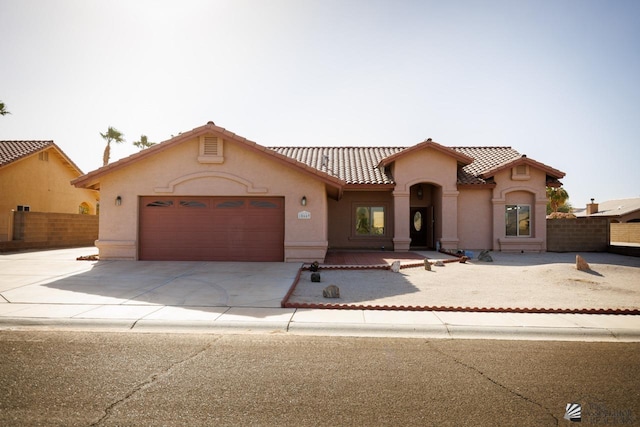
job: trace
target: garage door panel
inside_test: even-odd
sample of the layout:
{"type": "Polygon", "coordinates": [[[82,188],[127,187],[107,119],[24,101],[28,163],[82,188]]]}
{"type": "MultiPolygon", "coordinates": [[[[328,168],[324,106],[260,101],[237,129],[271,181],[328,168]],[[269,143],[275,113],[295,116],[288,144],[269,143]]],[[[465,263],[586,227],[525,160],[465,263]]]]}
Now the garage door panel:
{"type": "Polygon", "coordinates": [[[142,197],[140,203],[140,242],[139,259],[170,260],[271,261],[284,261],[284,198],[196,197],[142,197]]]}

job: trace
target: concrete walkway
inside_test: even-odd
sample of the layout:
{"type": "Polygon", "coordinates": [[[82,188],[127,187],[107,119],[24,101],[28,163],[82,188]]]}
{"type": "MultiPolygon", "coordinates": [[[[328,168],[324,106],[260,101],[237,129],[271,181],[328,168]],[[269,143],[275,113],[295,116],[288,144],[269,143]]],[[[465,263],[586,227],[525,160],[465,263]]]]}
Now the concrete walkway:
{"type": "Polygon", "coordinates": [[[300,265],[291,263],[166,262],[120,261],[77,261],[76,257],[97,254],[97,250],[93,247],[0,254],[0,329],[79,329],[148,332],[251,333],[280,333],[325,335],[411,337],[455,339],[515,339],[540,340],[617,341],[623,342],[640,341],[640,316],[623,315],[571,314],[491,313],[428,311],[335,310],[281,308],[280,303],[294,281],[300,265]]]}

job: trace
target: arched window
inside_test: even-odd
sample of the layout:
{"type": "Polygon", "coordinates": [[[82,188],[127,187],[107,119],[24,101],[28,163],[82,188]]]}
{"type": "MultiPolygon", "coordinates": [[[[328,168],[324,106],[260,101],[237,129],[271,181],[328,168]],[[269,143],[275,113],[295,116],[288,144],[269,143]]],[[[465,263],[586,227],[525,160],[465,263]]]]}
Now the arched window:
{"type": "Polygon", "coordinates": [[[91,213],[91,209],[89,204],[85,202],[84,202],[79,205],[79,214],[89,214],[91,213]]]}

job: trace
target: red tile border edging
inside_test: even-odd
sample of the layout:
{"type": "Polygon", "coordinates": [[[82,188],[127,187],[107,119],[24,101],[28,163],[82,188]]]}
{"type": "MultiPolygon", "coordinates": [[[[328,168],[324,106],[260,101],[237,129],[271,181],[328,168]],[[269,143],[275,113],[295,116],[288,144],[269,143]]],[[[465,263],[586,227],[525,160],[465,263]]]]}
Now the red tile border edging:
{"type": "MultiPolygon", "coordinates": [[[[435,311],[468,312],[507,313],[542,313],[547,314],[552,313],[559,314],[601,314],[624,315],[640,315],[640,309],[624,309],[582,308],[578,309],[564,308],[530,308],[526,307],[522,308],[518,307],[513,308],[493,307],[429,306],[393,305],[374,305],[352,304],[326,303],[291,303],[289,300],[299,282],[302,272],[310,268],[304,263],[299,270],[291,287],[281,302],[281,308],[288,308],[328,309],[341,310],[354,310],[409,311],[435,311]]],[[[324,266],[319,269],[342,269],[347,270],[382,269],[391,270],[390,266],[381,265],[369,266],[324,266]]],[[[424,267],[424,262],[420,263],[402,265],[401,268],[407,268],[424,267]]],[[[444,260],[445,263],[456,262],[465,262],[461,259],[444,260]]]]}

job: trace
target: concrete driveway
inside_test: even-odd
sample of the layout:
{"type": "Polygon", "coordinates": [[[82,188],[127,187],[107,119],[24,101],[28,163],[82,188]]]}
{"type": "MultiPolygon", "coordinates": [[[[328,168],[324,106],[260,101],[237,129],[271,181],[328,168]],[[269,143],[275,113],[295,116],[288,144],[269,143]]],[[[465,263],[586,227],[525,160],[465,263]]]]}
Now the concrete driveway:
{"type": "Polygon", "coordinates": [[[280,307],[281,300],[295,280],[300,264],[294,263],[175,262],[133,261],[77,261],[76,257],[97,254],[96,247],[12,253],[0,256],[0,315],[13,315],[21,317],[49,317],[99,319],[150,319],[211,320],[224,314],[230,317],[229,308],[233,306],[234,312],[247,314],[254,318],[291,314],[294,310],[283,311],[280,307]]]}

